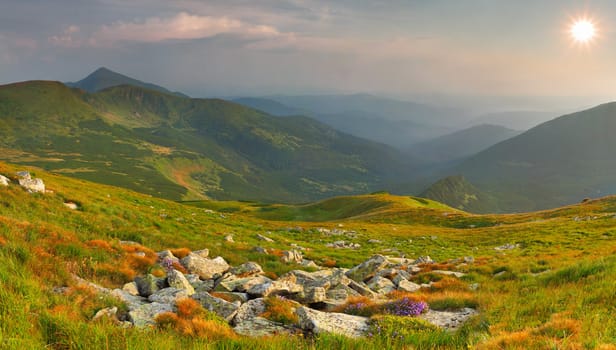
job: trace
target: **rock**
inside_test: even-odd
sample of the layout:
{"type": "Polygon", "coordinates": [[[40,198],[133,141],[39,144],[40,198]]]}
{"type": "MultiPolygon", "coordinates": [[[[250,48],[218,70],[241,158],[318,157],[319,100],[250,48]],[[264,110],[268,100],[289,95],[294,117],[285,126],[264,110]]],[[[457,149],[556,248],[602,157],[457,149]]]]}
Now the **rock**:
{"type": "Polygon", "coordinates": [[[45,191],[45,186],[44,182],[40,179],[23,178],[19,178],[19,185],[25,189],[29,192],[34,193],[44,193],[45,191]]]}
{"type": "Polygon", "coordinates": [[[348,287],[353,290],[357,292],[358,294],[372,298],[376,298],[377,296],[369,287],[362,282],[360,282],[350,281],[348,287]]]}
{"type": "Polygon", "coordinates": [[[195,292],[194,288],[186,278],[181,272],[173,269],[167,271],[167,283],[170,287],[179,289],[186,290],[187,294],[190,295],[194,294],[195,292]]]}
{"type": "Polygon", "coordinates": [[[376,244],[381,243],[381,241],[377,239],[371,239],[367,241],[369,242],[367,243],[376,244]]]}
{"type": "Polygon", "coordinates": [[[265,300],[262,298],[258,298],[249,301],[241,305],[238,309],[233,320],[232,324],[237,325],[254,318],[265,312],[266,308],[265,300]]]}
{"type": "Polygon", "coordinates": [[[234,242],[233,235],[226,235],[224,239],[227,242],[232,243],[234,242]]]}
{"type": "Polygon", "coordinates": [[[362,282],[374,277],[377,272],[388,264],[386,257],[379,255],[374,255],[369,259],[358,265],[346,272],[346,276],[357,282],[362,282]]]}
{"type": "Polygon", "coordinates": [[[414,265],[423,264],[431,264],[435,262],[428,256],[420,256],[420,257],[416,259],[413,263],[414,265]]]}
{"type": "Polygon", "coordinates": [[[139,295],[139,291],[136,283],[134,282],[130,282],[123,285],[122,290],[130,294],[131,295],[137,296],[139,295]]]}
{"type": "Polygon", "coordinates": [[[246,293],[232,292],[215,292],[216,296],[224,300],[226,300],[233,303],[233,302],[237,302],[244,303],[248,301],[250,296],[246,293]]]}
{"type": "Polygon", "coordinates": [[[206,281],[199,280],[192,282],[191,283],[195,291],[195,293],[202,292],[209,292],[213,290],[215,285],[215,281],[210,279],[211,280],[204,280],[206,281]]]}
{"type": "Polygon", "coordinates": [[[341,241],[336,241],[332,243],[328,243],[324,246],[331,248],[342,249],[357,249],[361,247],[361,245],[357,243],[349,242],[343,241],[345,240],[339,240],[341,241]]]}
{"type": "Polygon", "coordinates": [[[165,287],[165,279],[156,277],[151,274],[141,277],[136,277],[134,281],[136,283],[139,294],[144,297],[148,297],[155,292],[165,287]]]}
{"type": "Polygon", "coordinates": [[[6,177],[2,175],[0,175],[0,186],[9,186],[10,182],[10,180],[6,177]]]}
{"type": "Polygon", "coordinates": [[[157,302],[153,302],[155,303],[144,304],[133,310],[129,311],[128,315],[129,319],[135,327],[139,327],[154,326],[156,323],[155,318],[160,314],[166,312],[172,312],[173,310],[172,306],[168,304],[162,304],[157,302]]]}
{"type": "Polygon", "coordinates": [[[257,239],[267,242],[273,243],[274,241],[274,240],[270,238],[260,234],[258,234],[256,235],[257,239]]]}
{"type": "Polygon", "coordinates": [[[247,293],[254,296],[263,297],[273,295],[289,296],[294,294],[298,294],[303,292],[303,286],[296,283],[296,279],[294,275],[287,275],[289,276],[282,277],[277,280],[264,283],[252,286],[251,288],[247,290],[247,293]]]}
{"type": "Polygon", "coordinates": [[[241,303],[231,303],[219,298],[212,296],[208,293],[196,293],[191,297],[196,300],[206,309],[210,311],[215,313],[224,318],[228,321],[231,321],[235,315],[241,303]]]}
{"type": "Polygon", "coordinates": [[[319,287],[314,287],[306,290],[305,290],[303,294],[298,300],[299,301],[305,304],[309,304],[318,303],[323,301],[326,300],[326,292],[325,288],[319,287]]]}
{"type": "Polygon", "coordinates": [[[204,257],[196,252],[192,252],[181,260],[182,265],[191,273],[197,274],[202,279],[210,279],[218,277],[231,268],[221,256],[214,259],[209,259],[204,257]]]}
{"type": "Polygon", "coordinates": [[[261,317],[256,317],[239,324],[233,328],[235,332],[239,334],[244,336],[255,337],[265,337],[277,335],[295,333],[295,329],[292,327],[286,326],[282,324],[271,321],[261,317]]]}
{"type": "Polygon", "coordinates": [[[509,250],[515,249],[520,247],[520,245],[518,244],[512,244],[511,243],[503,245],[493,248],[498,251],[509,250]]]}
{"type": "Polygon", "coordinates": [[[67,206],[67,208],[72,210],[76,210],[78,209],[78,205],[76,203],[72,202],[66,202],[64,203],[63,203],[66,208],[67,206]]]}
{"type": "Polygon", "coordinates": [[[169,288],[165,288],[157,291],[149,296],[148,299],[151,302],[157,302],[162,304],[166,304],[175,305],[178,299],[184,299],[189,297],[188,291],[185,289],[179,289],[171,287],[169,288]]]}
{"type": "Polygon", "coordinates": [[[109,319],[117,321],[116,315],[119,308],[115,307],[107,307],[109,308],[104,308],[100,310],[96,313],[92,319],[92,321],[95,321],[102,318],[109,318],[109,319]]]}
{"type": "Polygon", "coordinates": [[[433,270],[432,273],[444,275],[449,276],[453,276],[459,278],[460,278],[466,275],[465,273],[453,271],[441,270],[433,270]]]}
{"type": "Polygon", "coordinates": [[[388,268],[379,271],[376,273],[376,277],[384,277],[390,280],[394,280],[392,279],[399,274],[399,271],[397,269],[393,268],[388,268]]]}
{"type": "Polygon", "coordinates": [[[465,322],[470,318],[478,313],[477,311],[471,308],[465,308],[458,311],[441,311],[429,310],[425,313],[417,316],[433,324],[445,329],[450,330],[454,330],[458,328],[465,322]]]}
{"type": "Polygon", "coordinates": [[[266,255],[268,255],[267,249],[266,249],[262,247],[254,247],[253,250],[258,253],[266,255]]]}
{"type": "Polygon", "coordinates": [[[332,333],[354,338],[361,337],[368,329],[368,318],[338,313],[330,313],[317,311],[306,307],[300,307],[295,311],[299,318],[299,324],[301,328],[314,334],[327,333],[332,333]]]}
{"type": "Polygon", "coordinates": [[[303,258],[302,253],[296,250],[292,250],[290,251],[285,251],[283,252],[283,256],[281,258],[282,262],[287,263],[295,263],[300,264],[303,260],[303,258]]]}
{"type": "Polygon", "coordinates": [[[421,289],[421,285],[412,282],[405,279],[401,279],[397,284],[398,290],[406,292],[415,292],[421,289]]]}
{"type": "Polygon", "coordinates": [[[203,258],[208,258],[209,256],[209,250],[207,249],[200,249],[202,250],[193,251],[192,254],[199,256],[203,258]]]}
{"type": "Polygon", "coordinates": [[[232,268],[228,271],[232,274],[241,277],[247,277],[263,273],[263,270],[261,266],[255,262],[248,262],[232,268]]]}
{"type": "Polygon", "coordinates": [[[138,308],[147,303],[147,299],[146,298],[139,296],[132,295],[120,289],[114,289],[108,294],[125,303],[129,310],[133,310],[138,308]]]}
{"type": "Polygon", "coordinates": [[[301,263],[301,266],[305,268],[319,268],[319,267],[314,261],[306,259],[303,259],[301,263]]]}
{"type": "Polygon", "coordinates": [[[245,292],[254,286],[264,284],[272,281],[272,280],[264,276],[249,277],[243,278],[237,278],[232,276],[219,282],[215,289],[216,291],[231,292],[245,292]]]}
{"type": "Polygon", "coordinates": [[[396,290],[396,287],[392,281],[386,278],[378,276],[373,277],[368,283],[368,287],[373,291],[379,294],[386,294],[396,290]]]}
{"type": "Polygon", "coordinates": [[[156,253],[159,261],[164,261],[165,259],[170,260],[173,264],[173,262],[180,263],[180,260],[176,257],[173,254],[170,250],[166,250],[156,253]]]}

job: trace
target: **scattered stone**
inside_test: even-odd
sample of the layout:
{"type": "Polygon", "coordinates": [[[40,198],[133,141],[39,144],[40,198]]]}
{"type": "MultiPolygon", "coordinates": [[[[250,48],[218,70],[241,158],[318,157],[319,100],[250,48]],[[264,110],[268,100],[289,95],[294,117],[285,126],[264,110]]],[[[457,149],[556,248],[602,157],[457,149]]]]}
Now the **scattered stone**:
{"type": "Polygon", "coordinates": [[[322,312],[305,307],[300,307],[295,311],[299,318],[299,324],[302,329],[309,331],[315,334],[326,333],[332,333],[346,336],[356,338],[363,336],[368,329],[368,318],[338,313],[332,313],[322,312]]]}
{"type": "Polygon", "coordinates": [[[167,273],[167,283],[170,287],[186,291],[187,295],[191,295],[195,293],[194,287],[190,283],[186,278],[181,272],[174,269],[170,269],[167,273]]]}
{"type": "Polygon", "coordinates": [[[305,304],[310,304],[322,302],[327,299],[326,292],[325,288],[321,287],[313,287],[311,288],[305,289],[303,293],[296,300],[305,304]]]}
{"type": "Polygon", "coordinates": [[[509,243],[493,248],[498,251],[509,250],[515,249],[520,247],[520,245],[518,244],[513,244],[509,243]]]}
{"type": "Polygon", "coordinates": [[[406,292],[415,292],[421,289],[420,285],[402,278],[397,284],[398,290],[406,292]]]}
{"type": "Polygon", "coordinates": [[[420,257],[416,259],[413,263],[414,265],[423,264],[431,264],[436,263],[429,257],[431,256],[420,256],[420,257]]]}
{"type": "Polygon", "coordinates": [[[109,318],[109,319],[117,321],[116,315],[117,315],[118,308],[114,306],[114,307],[103,308],[96,313],[92,319],[92,321],[95,321],[102,318],[109,318]]]}
{"type": "Polygon", "coordinates": [[[197,274],[201,279],[212,279],[220,276],[230,268],[226,261],[221,256],[214,259],[209,259],[196,252],[192,252],[181,260],[182,265],[191,273],[197,274]]]}
{"type": "Polygon", "coordinates": [[[161,289],[165,287],[165,279],[156,277],[151,274],[141,277],[136,277],[134,281],[136,283],[139,294],[144,297],[148,297],[152,294],[161,289]]]}
{"type": "Polygon", "coordinates": [[[274,240],[261,234],[258,234],[256,235],[257,239],[267,242],[273,243],[274,241],[274,240]]]}
{"type": "Polygon", "coordinates": [[[445,329],[450,330],[455,330],[461,326],[465,322],[470,318],[478,313],[475,309],[469,308],[465,308],[458,311],[441,311],[429,310],[425,313],[420,315],[419,317],[433,324],[445,329]]]}
{"type": "Polygon", "coordinates": [[[232,292],[216,292],[216,296],[224,300],[226,300],[230,302],[237,302],[244,303],[248,301],[250,296],[246,293],[232,292]]]}
{"type": "Polygon", "coordinates": [[[249,290],[254,286],[261,285],[272,282],[272,280],[264,276],[249,277],[241,278],[230,276],[228,278],[221,280],[215,288],[216,291],[237,292],[245,292],[249,290]]]}
{"type": "Polygon", "coordinates": [[[255,317],[239,324],[233,328],[235,332],[239,334],[244,336],[255,337],[267,337],[276,335],[296,333],[296,329],[285,325],[268,320],[262,317],[255,317]]]}
{"type": "Polygon", "coordinates": [[[267,249],[266,249],[262,247],[255,247],[253,250],[258,253],[266,255],[268,255],[267,249]]]}
{"type": "Polygon", "coordinates": [[[196,293],[191,297],[196,300],[206,309],[210,311],[215,313],[224,318],[228,321],[231,321],[235,315],[241,303],[237,302],[231,303],[219,298],[213,296],[208,293],[196,293]]]}
{"type": "Polygon", "coordinates": [[[255,275],[262,274],[263,270],[261,266],[255,262],[248,262],[232,268],[229,271],[231,274],[242,277],[247,277],[255,275]]]}
{"type": "Polygon", "coordinates": [[[109,293],[109,294],[127,305],[128,309],[131,310],[136,309],[143,305],[147,303],[147,299],[138,295],[132,295],[127,292],[120,289],[115,289],[109,293]]]}
{"type": "Polygon", "coordinates": [[[324,246],[331,248],[340,249],[357,249],[361,248],[361,245],[357,243],[347,242],[343,240],[339,240],[341,241],[336,241],[332,243],[328,243],[324,246]]]}
{"type": "Polygon", "coordinates": [[[367,241],[369,242],[367,243],[376,244],[381,243],[381,240],[375,239],[371,239],[367,241]]]}
{"type": "Polygon", "coordinates": [[[231,243],[233,243],[234,242],[233,235],[226,235],[225,237],[225,241],[231,243]]]}
{"type": "Polygon", "coordinates": [[[128,315],[129,319],[135,327],[140,327],[153,326],[156,324],[155,319],[158,315],[167,312],[172,312],[173,310],[172,306],[168,304],[163,304],[156,302],[152,303],[144,304],[136,308],[129,311],[128,315]]]}
{"type": "Polygon", "coordinates": [[[130,295],[139,296],[139,291],[136,283],[134,282],[130,282],[123,285],[122,290],[130,294],[130,295]]]}
{"type": "Polygon", "coordinates": [[[300,264],[303,260],[303,258],[302,253],[296,250],[291,250],[289,251],[285,251],[283,252],[283,256],[281,258],[282,262],[287,263],[293,263],[300,264]]]}
{"type": "Polygon", "coordinates": [[[383,268],[387,265],[387,258],[381,255],[374,255],[374,256],[360,264],[347,271],[346,276],[357,282],[362,282],[374,277],[377,271],[383,268]]]}
{"type": "Polygon", "coordinates": [[[72,202],[66,202],[62,204],[64,204],[64,206],[65,206],[69,209],[73,210],[77,210],[78,209],[78,205],[76,203],[72,202]]]}
{"type": "Polygon", "coordinates": [[[373,277],[368,283],[368,287],[373,291],[379,294],[386,294],[396,290],[396,287],[392,281],[386,278],[378,276],[373,277]]]}
{"type": "Polygon", "coordinates": [[[296,283],[298,281],[294,275],[286,275],[277,280],[264,283],[252,286],[251,288],[247,290],[247,293],[254,296],[263,297],[273,295],[289,296],[303,292],[303,286],[296,283]]]}
{"type": "Polygon", "coordinates": [[[460,278],[466,275],[465,273],[453,271],[441,270],[433,270],[432,273],[444,275],[449,276],[453,276],[459,278],[460,278]]]}
{"type": "Polygon", "coordinates": [[[45,185],[42,179],[32,179],[30,173],[26,172],[19,172],[17,173],[19,185],[31,193],[45,193],[45,185]]]}
{"type": "Polygon", "coordinates": [[[151,302],[158,302],[156,303],[175,305],[178,299],[184,299],[190,296],[186,289],[179,289],[171,287],[167,288],[161,289],[150,295],[147,299],[151,302]]]}
{"type": "Polygon", "coordinates": [[[301,266],[307,268],[319,268],[319,267],[314,261],[306,259],[303,259],[301,263],[301,266]]]}
{"type": "Polygon", "coordinates": [[[265,312],[266,307],[264,298],[258,298],[256,299],[250,300],[239,307],[235,316],[232,323],[235,325],[237,325],[256,317],[265,312]]]}
{"type": "Polygon", "coordinates": [[[0,175],[0,186],[9,186],[10,182],[10,180],[6,177],[2,175],[0,175]]]}
{"type": "Polygon", "coordinates": [[[192,254],[196,255],[203,258],[208,258],[209,256],[209,250],[207,249],[200,249],[202,250],[193,251],[192,254]]]}

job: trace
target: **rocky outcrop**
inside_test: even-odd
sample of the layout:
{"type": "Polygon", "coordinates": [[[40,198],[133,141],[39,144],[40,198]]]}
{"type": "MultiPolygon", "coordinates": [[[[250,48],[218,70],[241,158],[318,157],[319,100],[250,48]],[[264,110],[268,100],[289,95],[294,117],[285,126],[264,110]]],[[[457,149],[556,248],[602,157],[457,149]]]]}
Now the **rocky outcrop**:
{"type": "Polygon", "coordinates": [[[213,296],[206,292],[204,293],[198,293],[193,295],[192,298],[196,300],[207,310],[214,312],[228,321],[231,321],[234,317],[237,311],[242,304],[238,302],[231,303],[219,298],[213,296]]]}
{"type": "Polygon", "coordinates": [[[368,329],[368,318],[338,313],[331,313],[314,310],[306,307],[299,307],[296,312],[299,318],[299,324],[301,328],[314,334],[327,333],[332,333],[354,338],[363,336],[368,329]]]}
{"type": "Polygon", "coordinates": [[[477,310],[470,308],[466,308],[456,311],[441,311],[429,310],[424,314],[420,315],[419,317],[433,324],[446,329],[450,330],[454,330],[458,328],[465,322],[470,318],[478,314],[477,310]]]}
{"type": "Polygon", "coordinates": [[[182,273],[174,269],[170,269],[167,273],[167,283],[169,287],[178,289],[185,290],[187,295],[191,295],[195,293],[194,287],[190,283],[182,273]]]}
{"type": "Polygon", "coordinates": [[[42,179],[35,178],[37,179],[32,178],[29,172],[22,171],[17,173],[18,181],[19,185],[23,188],[32,193],[45,193],[45,185],[42,179]]]}
{"type": "Polygon", "coordinates": [[[387,265],[387,258],[381,255],[374,255],[374,256],[349,270],[346,274],[348,277],[357,282],[363,282],[375,276],[376,273],[387,265]]]}
{"type": "Polygon", "coordinates": [[[154,302],[152,303],[144,304],[140,306],[129,311],[128,314],[129,319],[135,327],[139,327],[154,326],[156,323],[155,319],[159,315],[165,312],[172,312],[173,310],[172,305],[154,302]]]}

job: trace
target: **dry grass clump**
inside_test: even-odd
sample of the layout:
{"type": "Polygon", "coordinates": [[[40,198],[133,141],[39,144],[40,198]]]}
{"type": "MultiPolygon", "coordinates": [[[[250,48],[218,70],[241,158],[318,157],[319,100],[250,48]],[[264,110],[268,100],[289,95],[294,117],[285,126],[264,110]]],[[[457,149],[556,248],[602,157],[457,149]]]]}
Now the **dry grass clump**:
{"type": "Polygon", "coordinates": [[[170,249],[171,253],[176,257],[179,259],[181,259],[187,256],[192,252],[190,249],[186,248],[177,248],[173,249],[170,249]]]}
{"type": "Polygon", "coordinates": [[[237,335],[229,326],[226,322],[218,317],[211,314],[202,308],[198,302],[189,298],[177,301],[177,313],[167,312],[161,314],[156,317],[157,326],[161,329],[168,330],[172,330],[183,336],[187,336],[206,339],[210,341],[236,339],[237,335]]]}
{"type": "Polygon", "coordinates": [[[299,319],[295,312],[298,305],[296,302],[292,301],[280,296],[273,297],[269,297],[265,299],[265,303],[266,309],[260,316],[275,322],[286,324],[297,324],[299,321],[299,319]]]}

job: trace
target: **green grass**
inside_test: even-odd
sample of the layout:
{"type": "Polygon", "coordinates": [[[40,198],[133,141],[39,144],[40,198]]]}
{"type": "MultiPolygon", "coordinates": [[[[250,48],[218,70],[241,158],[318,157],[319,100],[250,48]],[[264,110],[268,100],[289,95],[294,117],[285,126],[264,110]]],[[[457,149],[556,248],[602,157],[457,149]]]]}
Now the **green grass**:
{"type": "MultiPolygon", "coordinates": [[[[345,349],[426,348],[565,348],[598,348],[602,345],[616,343],[616,322],[612,316],[616,308],[612,278],[616,273],[616,243],[613,239],[616,198],[610,197],[582,205],[541,212],[515,215],[471,215],[418,199],[380,194],[342,198],[299,207],[312,221],[287,221],[289,211],[249,202],[198,202],[202,207],[184,205],[121,189],[52,174],[39,169],[31,169],[54,192],[45,194],[29,194],[14,185],[0,190],[0,316],[1,348],[107,349],[115,348],[298,349],[340,348],[345,349]],[[94,297],[84,290],[72,289],[67,295],[55,293],[54,287],[72,286],[71,273],[114,288],[131,279],[126,268],[141,275],[150,269],[132,260],[118,240],[134,240],[155,251],[170,248],[210,249],[212,255],[221,255],[233,265],[256,260],[267,272],[279,275],[299,267],[282,263],[278,256],[258,254],[252,250],[256,246],[281,250],[291,249],[291,243],[305,247],[304,256],[319,263],[334,259],[337,266],[351,267],[376,253],[414,257],[427,254],[438,261],[474,255],[475,263],[457,268],[467,274],[462,284],[451,284],[447,278],[429,273],[417,277],[438,283],[433,288],[418,294],[437,310],[476,306],[480,316],[454,334],[430,329],[417,331],[414,321],[393,319],[386,322],[387,331],[377,337],[353,340],[332,336],[320,336],[313,339],[276,337],[268,341],[243,338],[213,341],[160,330],[148,332],[120,328],[109,323],[88,321],[97,310],[118,302],[94,297]],[[355,250],[326,248],[325,244],[340,239],[360,243],[362,248],[355,250]],[[318,227],[356,231],[356,237],[329,236],[318,231],[318,227]],[[261,219],[262,208],[275,208],[276,220],[261,219]],[[520,248],[499,252],[493,248],[508,243],[520,243],[520,248]],[[67,198],[80,204],[80,210],[72,211],[62,205],[67,198]],[[393,335],[402,327],[410,332],[402,340],[393,335]],[[257,232],[275,239],[273,243],[258,241],[257,232]],[[469,283],[478,283],[476,292],[463,287],[469,283]],[[574,216],[598,218],[586,221],[574,221],[574,216]],[[233,234],[235,243],[224,242],[226,234],[233,234]],[[334,211],[337,218],[327,217],[325,208],[334,211]],[[381,243],[368,243],[376,237],[381,243]]],[[[0,164],[0,173],[10,175],[25,167],[0,164]]]]}

